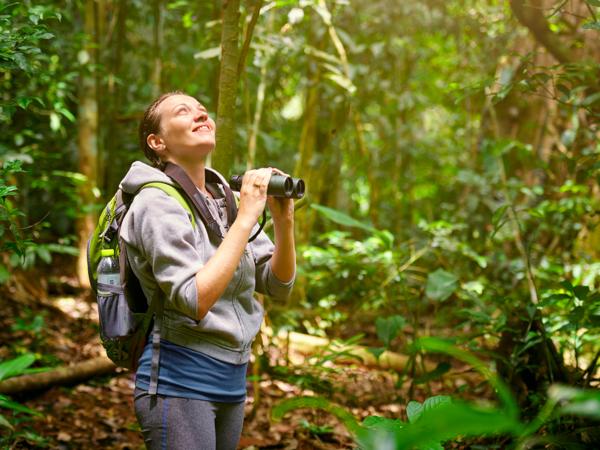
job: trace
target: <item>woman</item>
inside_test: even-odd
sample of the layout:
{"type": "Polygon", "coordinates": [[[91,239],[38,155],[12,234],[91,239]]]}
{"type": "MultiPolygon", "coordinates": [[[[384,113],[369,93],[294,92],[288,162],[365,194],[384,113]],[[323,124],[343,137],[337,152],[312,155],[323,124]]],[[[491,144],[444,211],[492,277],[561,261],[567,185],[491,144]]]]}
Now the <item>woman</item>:
{"type": "Polygon", "coordinates": [[[136,161],[122,181],[125,192],[135,192],[148,182],[174,183],[161,169],[168,161],[181,167],[204,197],[224,236],[219,244],[214,243],[199,217],[193,227],[187,212],[175,199],[159,189],[143,188],[135,197],[121,227],[121,235],[127,246],[129,260],[147,298],[159,298],[164,309],[160,329],[160,357],[157,395],[149,395],[152,349],[149,343],[144,350],[136,373],[135,410],[148,448],[191,449],[235,449],[241,434],[244,412],[246,370],[253,340],[259,329],[263,315],[262,306],[252,297],[255,290],[277,298],[284,298],[289,294],[295,277],[294,216],[293,200],[267,197],[267,188],[271,174],[280,171],[270,168],[247,171],[243,177],[237,216],[229,227],[223,189],[219,186],[206,183],[205,168],[206,158],[215,147],[215,123],[196,99],[179,92],[162,95],[149,106],[140,125],[140,145],[154,167],[136,161]],[[267,203],[270,210],[274,226],[275,246],[263,232],[249,244],[248,240],[267,203]]]}

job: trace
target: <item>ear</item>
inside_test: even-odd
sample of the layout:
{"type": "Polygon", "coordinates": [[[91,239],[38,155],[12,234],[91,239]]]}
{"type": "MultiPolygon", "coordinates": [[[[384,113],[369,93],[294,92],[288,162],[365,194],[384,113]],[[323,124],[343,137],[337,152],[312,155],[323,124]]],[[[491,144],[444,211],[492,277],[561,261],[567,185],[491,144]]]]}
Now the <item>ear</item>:
{"type": "Polygon", "coordinates": [[[147,140],[147,144],[156,152],[160,154],[160,153],[164,152],[166,146],[163,139],[158,135],[153,133],[148,135],[147,140]]]}

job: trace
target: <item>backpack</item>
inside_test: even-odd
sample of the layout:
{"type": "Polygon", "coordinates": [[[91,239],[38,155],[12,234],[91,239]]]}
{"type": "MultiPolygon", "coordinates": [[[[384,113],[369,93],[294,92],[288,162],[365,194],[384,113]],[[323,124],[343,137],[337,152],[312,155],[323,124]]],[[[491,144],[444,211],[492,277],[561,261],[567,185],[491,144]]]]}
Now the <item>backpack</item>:
{"type": "MultiPolygon", "coordinates": [[[[197,226],[192,207],[197,211],[207,230],[210,239],[220,242],[223,238],[217,222],[211,215],[203,198],[198,192],[194,184],[180,167],[171,163],[167,163],[164,172],[175,181],[179,188],[164,182],[152,182],[144,185],[134,194],[128,193],[119,188],[103,210],[94,231],[88,241],[87,252],[88,274],[92,290],[96,298],[98,308],[101,342],[109,358],[119,367],[135,370],[152,328],[152,352],[151,375],[149,393],[154,396],[157,392],[160,337],[163,305],[159,300],[160,290],[148,301],[128,261],[126,246],[119,234],[123,220],[136,194],[144,188],[157,188],[174,198],[186,211],[194,228],[197,226]],[[99,284],[97,270],[103,251],[110,249],[118,259],[120,283],[116,285],[99,284]]],[[[224,189],[228,211],[228,219],[230,226],[237,213],[236,203],[231,190],[220,175],[210,169],[206,169],[207,181],[220,183],[224,189]]]]}

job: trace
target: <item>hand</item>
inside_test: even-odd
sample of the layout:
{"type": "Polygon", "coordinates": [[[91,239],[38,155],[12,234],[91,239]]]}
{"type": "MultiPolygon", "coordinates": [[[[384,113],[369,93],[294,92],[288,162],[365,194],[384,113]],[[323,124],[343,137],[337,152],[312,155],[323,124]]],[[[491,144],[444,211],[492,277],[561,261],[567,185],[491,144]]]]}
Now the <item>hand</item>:
{"type": "Polygon", "coordinates": [[[262,169],[249,170],[245,173],[242,179],[242,185],[240,191],[240,203],[238,211],[238,218],[245,220],[247,225],[252,226],[257,222],[265,207],[267,199],[267,191],[269,182],[273,169],[271,168],[264,168],[262,169]]]}
{"type": "MultiPolygon", "coordinates": [[[[289,198],[268,196],[267,202],[274,224],[281,223],[292,222],[294,217],[294,204],[293,199],[289,198]]],[[[276,168],[271,168],[272,172],[278,174],[278,175],[289,176],[289,175],[276,168]]]]}

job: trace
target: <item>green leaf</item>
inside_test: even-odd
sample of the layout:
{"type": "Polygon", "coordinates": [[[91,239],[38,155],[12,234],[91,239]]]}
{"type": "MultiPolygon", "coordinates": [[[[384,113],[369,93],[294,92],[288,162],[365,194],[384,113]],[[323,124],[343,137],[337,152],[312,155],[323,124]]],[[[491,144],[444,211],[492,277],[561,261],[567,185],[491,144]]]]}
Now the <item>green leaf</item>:
{"type": "Polygon", "coordinates": [[[210,59],[221,56],[221,47],[219,46],[217,47],[210,48],[200,52],[195,53],[194,55],[194,59],[210,59]]]}
{"type": "Polygon", "coordinates": [[[287,120],[293,121],[297,120],[301,118],[304,112],[304,102],[302,94],[299,93],[293,96],[283,107],[281,111],[281,116],[287,120]]]}
{"type": "Polygon", "coordinates": [[[585,300],[590,292],[590,288],[587,286],[574,286],[573,291],[574,295],[580,300],[585,300]]]}
{"type": "Polygon", "coordinates": [[[382,347],[370,347],[367,349],[369,353],[370,353],[377,359],[379,359],[382,354],[386,351],[386,348],[382,347]]]}
{"type": "MultiPolygon", "coordinates": [[[[427,410],[423,410],[418,420],[394,431],[394,446],[389,448],[405,449],[420,448],[431,448],[432,444],[449,440],[461,436],[483,436],[503,434],[519,435],[523,428],[521,424],[504,411],[491,408],[484,408],[462,402],[442,402],[427,410]]],[[[371,430],[365,430],[359,434],[359,439],[364,448],[376,449],[378,436],[371,430]]]]}
{"type": "Polygon", "coordinates": [[[4,380],[13,376],[19,375],[27,368],[36,361],[36,357],[33,353],[28,353],[13,359],[0,363],[0,381],[4,380]]]}
{"type": "Polygon", "coordinates": [[[580,389],[569,386],[559,385],[552,385],[548,391],[549,397],[556,403],[560,402],[561,406],[559,410],[559,414],[570,414],[598,419],[600,419],[600,392],[596,390],[586,389],[580,389]]]}
{"type": "Polygon", "coordinates": [[[414,379],[414,384],[423,384],[440,377],[449,371],[451,367],[450,363],[444,362],[439,362],[435,369],[419,376],[414,379]]]}
{"type": "Polygon", "coordinates": [[[301,408],[305,408],[320,409],[336,416],[340,419],[351,433],[355,433],[359,431],[360,427],[354,416],[343,408],[321,397],[298,397],[285,400],[276,405],[272,410],[271,417],[276,421],[280,421],[287,412],[301,408]]]}
{"type": "Polygon", "coordinates": [[[600,22],[596,21],[597,22],[589,22],[585,23],[582,27],[583,29],[600,30],[600,22]]]}
{"type": "Polygon", "coordinates": [[[594,103],[595,103],[600,100],[600,92],[597,92],[587,97],[582,101],[581,105],[584,106],[589,106],[594,103]]]}
{"type": "Polygon", "coordinates": [[[423,404],[419,402],[415,401],[410,401],[407,406],[406,409],[407,416],[409,421],[409,423],[413,423],[419,418],[422,413],[423,408],[423,404]]]}
{"type": "Polygon", "coordinates": [[[5,265],[1,264],[0,265],[0,284],[4,284],[5,283],[9,280],[10,276],[10,273],[8,269],[5,265]]]}
{"type": "Polygon", "coordinates": [[[359,221],[344,213],[340,211],[317,204],[311,204],[310,207],[316,210],[326,218],[340,225],[351,227],[359,228],[372,233],[376,233],[379,231],[373,227],[369,225],[359,221]]]}
{"type": "Polygon", "coordinates": [[[593,6],[600,7],[600,0],[586,0],[589,5],[593,6]]]}
{"type": "Polygon", "coordinates": [[[16,102],[19,107],[23,109],[27,109],[27,108],[32,101],[34,99],[30,97],[20,97],[18,98],[17,98],[16,102]]]}
{"type": "Polygon", "coordinates": [[[50,115],[50,128],[54,131],[56,131],[60,129],[61,125],[61,120],[59,115],[55,112],[51,112],[50,115]]]}
{"type": "Polygon", "coordinates": [[[42,414],[19,403],[15,402],[11,400],[7,397],[3,395],[0,395],[0,408],[10,409],[11,410],[37,416],[41,416],[42,414]]]}
{"type": "Polygon", "coordinates": [[[0,426],[8,428],[12,430],[14,430],[14,428],[12,424],[2,415],[0,413],[0,426]]]}
{"type": "Polygon", "coordinates": [[[37,246],[35,250],[40,259],[47,264],[50,264],[52,261],[52,257],[49,250],[44,246],[37,246]]]}
{"type": "Polygon", "coordinates": [[[495,210],[492,217],[492,224],[494,227],[496,229],[500,227],[501,221],[509,207],[509,205],[503,205],[495,210]]]}
{"type": "Polygon", "coordinates": [[[325,74],[325,78],[329,79],[344,89],[350,94],[354,94],[356,92],[357,88],[349,78],[343,75],[330,72],[325,74]]]}
{"type": "Polygon", "coordinates": [[[395,315],[389,318],[379,317],[377,318],[375,323],[378,337],[385,345],[388,349],[392,340],[397,336],[399,331],[406,325],[406,319],[399,315],[395,315]]]}
{"type": "Polygon", "coordinates": [[[480,360],[470,353],[463,350],[448,342],[441,339],[430,337],[424,337],[417,340],[414,345],[416,349],[442,353],[446,354],[472,365],[474,369],[483,375],[493,387],[503,404],[504,408],[510,416],[516,419],[519,414],[519,408],[508,386],[480,360]]]}
{"type": "Polygon", "coordinates": [[[379,416],[368,416],[362,421],[362,426],[369,428],[376,428],[391,431],[400,429],[404,427],[405,423],[398,419],[392,419],[379,416]]]}
{"type": "Polygon", "coordinates": [[[415,401],[408,402],[410,403],[407,406],[407,415],[410,423],[415,423],[421,417],[424,412],[429,411],[438,407],[441,405],[452,402],[451,397],[443,395],[439,395],[428,398],[423,404],[415,401]]]}
{"type": "Polygon", "coordinates": [[[455,275],[442,269],[439,269],[434,272],[429,274],[426,285],[425,293],[428,298],[434,301],[444,301],[450,297],[458,287],[458,280],[455,275]]]}

